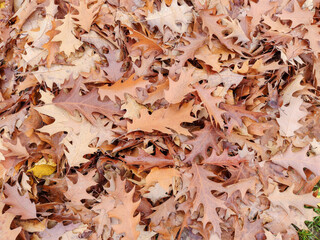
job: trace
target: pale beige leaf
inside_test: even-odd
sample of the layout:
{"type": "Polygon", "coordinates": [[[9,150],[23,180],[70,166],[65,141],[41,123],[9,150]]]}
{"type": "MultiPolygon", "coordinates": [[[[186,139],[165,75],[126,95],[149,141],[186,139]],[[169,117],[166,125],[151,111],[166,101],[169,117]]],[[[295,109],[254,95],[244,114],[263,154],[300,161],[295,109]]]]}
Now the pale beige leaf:
{"type": "Polygon", "coordinates": [[[50,41],[54,41],[61,42],[60,49],[60,51],[63,51],[68,56],[72,53],[76,51],[82,44],[82,42],[75,37],[74,33],[75,23],[70,13],[67,13],[62,21],[62,25],[61,25],[55,29],[61,31],[50,41]]]}
{"type": "Polygon", "coordinates": [[[280,134],[281,136],[290,137],[295,135],[295,131],[302,127],[302,123],[301,125],[298,121],[305,117],[308,113],[305,111],[300,110],[301,104],[302,106],[303,100],[299,97],[292,97],[289,106],[282,106],[280,109],[280,118],[275,119],[278,123],[280,127],[280,134]]]}
{"type": "Polygon", "coordinates": [[[191,22],[192,18],[192,14],[191,9],[193,8],[189,7],[185,2],[181,5],[177,5],[177,0],[173,0],[170,6],[166,6],[166,5],[165,1],[162,1],[161,7],[160,11],[155,11],[152,13],[149,12],[146,18],[147,22],[153,29],[156,25],[162,34],[164,34],[164,30],[165,26],[169,27],[172,31],[182,34],[187,31],[188,24],[191,22]]]}

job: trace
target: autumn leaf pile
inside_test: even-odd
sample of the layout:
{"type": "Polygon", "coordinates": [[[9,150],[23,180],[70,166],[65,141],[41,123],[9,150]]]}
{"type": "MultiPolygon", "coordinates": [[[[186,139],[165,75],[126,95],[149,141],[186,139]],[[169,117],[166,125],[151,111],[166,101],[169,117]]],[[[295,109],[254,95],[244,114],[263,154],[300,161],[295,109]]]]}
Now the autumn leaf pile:
{"type": "Polygon", "coordinates": [[[130,240],[161,239],[244,239],[298,239],[297,231],[306,228],[305,221],[317,216],[313,209],[320,201],[314,188],[320,179],[320,103],[319,99],[320,75],[320,0],[245,1],[229,0],[55,0],[7,0],[0,3],[0,125],[1,129],[0,148],[0,239],[17,239],[47,240],[70,239],[126,239],[130,240]]]}

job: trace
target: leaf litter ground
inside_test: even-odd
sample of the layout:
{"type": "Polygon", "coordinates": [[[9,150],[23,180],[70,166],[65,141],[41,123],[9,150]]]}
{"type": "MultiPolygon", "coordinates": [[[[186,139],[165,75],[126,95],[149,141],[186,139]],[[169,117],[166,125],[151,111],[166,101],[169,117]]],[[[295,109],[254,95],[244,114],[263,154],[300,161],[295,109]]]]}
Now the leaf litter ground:
{"type": "Polygon", "coordinates": [[[320,230],[319,201],[317,197],[320,177],[320,103],[319,99],[320,75],[320,31],[319,27],[320,1],[298,0],[285,1],[147,0],[55,0],[0,0],[0,72],[1,76],[0,103],[0,165],[1,193],[0,234],[3,239],[57,240],[62,239],[131,239],[223,239],[317,239],[320,230]]]}

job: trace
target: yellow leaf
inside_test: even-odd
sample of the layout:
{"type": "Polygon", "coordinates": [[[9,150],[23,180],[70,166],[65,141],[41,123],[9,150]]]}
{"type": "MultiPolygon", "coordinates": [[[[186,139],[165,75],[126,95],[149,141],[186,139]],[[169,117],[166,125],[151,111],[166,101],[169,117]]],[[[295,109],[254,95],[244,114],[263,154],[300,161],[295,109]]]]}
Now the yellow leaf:
{"type": "Polygon", "coordinates": [[[52,163],[47,163],[45,164],[40,164],[36,165],[32,168],[27,171],[28,172],[32,172],[36,177],[41,178],[44,176],[46,176],[50,175],[56,171],[56,164],[52,163]]]}
{"type": "Polygon", "coordinates": [[[0,3],[0,9],[5,8],[5,2],[1,2],[3,3],[0,3]]]}

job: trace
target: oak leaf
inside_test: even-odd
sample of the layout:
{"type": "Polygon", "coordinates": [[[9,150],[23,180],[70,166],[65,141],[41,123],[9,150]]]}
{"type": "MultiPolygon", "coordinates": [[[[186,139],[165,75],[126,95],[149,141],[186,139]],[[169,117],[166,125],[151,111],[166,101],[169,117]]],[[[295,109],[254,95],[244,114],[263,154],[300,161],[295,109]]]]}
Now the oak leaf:
{"type": "Polygon", "coordinates": [[[102,1],[98,1],[89,8],[88,5],[89,2],[86,0],[80,0],[78,6],[76,5],[71,5],[79,12],[77,13],[79,14],[71,16],[77,21],[75,22],[78,26],[79,24],[85,31],[89,32],[90,30],[90,28],[96,16],[99,11],[102,1]]]}
{"type": "Polygon", "coordinates": [[[260,22],[261,18],[263,18],[265,14],[269,12],[275,7],[276,3],[277,2],[272,2],[268,0],[259,0],[257,3],[253,1],[250,1],[250,5],[251,7],[249,11],[248,10],[247,15],[251,17],[251,24],[254,26],[258,25],[260,22]]]}
{"type": "Polygon", "coordinates": [[[169,27],[172,31],[182,34],[187,31],[188,25],[191,22],[192,18],[192,14],[191,9],[193,8],[189,7],[186,3],[181,4],[183,5],[178,5],[177,0],[173,0],[168,8],[164,0],[161,4],[161,10],[159,11],[155,11],[152,13],[149,12],[147,17],[146,18],[147,22],[153,29],[156,25],[162,34],[164,34],[164,28],[165,26],[169,27]]]}
{"type": "Polygon", "coordinates": [[[190,170],[193,176],[191,181],[188,187],[190,194],[193,199],[193,205],[191,211],[192,213],[200,209],[198,208],[202,205],[204,210],[203,215],[202,222],[204,227],[206,227],[207,223],[211,223],[214,228],[214,232],[221,236],[221,231],[220,224],[222,221],[219,216],[217,212],[217,208],[226,208],[223,201],[213,196],[211,192],[214,191],[224,192],[224,188],[218,183],[209,180],[209,177],[215,176],[209,171],[202,166],[201,165],[193,164],[190,170]]]}
{"type": "Polygon", "coordinates": [[[169,103],[174,104],[181,102],[188,93],[195,91],[195,90],[189,85],[193,83],[192,72],[193,74],[194,69],[191,68],[187,70],[182,70],[178,80],[177,81],[173,81],[173,80],[169,78],[169,88],[165,93],[165,98],[169,103]]]}
{"type": "Polygon", "coordinates": [[[63,194],[73,203],[76,204],[81,204],[81,200],[84,199],[92,199],[93,197],[92,195],[88,194],[86,190],[91,186],[96,185],[96,182],[91,178],[95,175],[95,171],[91,171],[86,175],[82,175],[81,173],[77,172],[77,181],[78,182],[74,183],[67,178],[66,179],[68,187],[68,189],[66,193],[63,194]]]}
{"type": "Polygon", "coordinates": [[[54,118],[56,120],[52,123],[44,126],[37,130],[48,133],[53,136],[55,133],[62,132],[74,132],[79,135],[79,130],[82,120],[81,116],[78,114],[74,113],[75,116],[70,115],[67,111],[59,107],[52,103],[52,101],[54,97],[50,92],[47,92],[41,91],[41,99],[45,104],[42,106],[35,107],[35,110],[39,112],[41,114],[49,116],[54,118]]]}
{"type": "Polygon", "coordinates": [[[292,28],[294,28],[301,24],[306,25],[312,24],[314,12],[313,14],[313,12],[306,9],[303,10],[300,6],[297,0],[293,0],[293,10],[294,11],[290,12],[286,10],[283,10],[282,13],[277,15],[280,19],[285,20],[289,20],[292,22],[291,27],[292,28]]]}
{"type": "Polygon", "coordinates": [[[259,182],[257,178],[255,177],[249,177],[251,178],[241,179],[240,179],[238,183],[233,184],[226,186],[226,187],[225,191],[228,193],[228,197],[229,199],[232,195],[234,193],[238,191],[240,192],[240,195],[242,199],[244,198],[246,193],[250,190],[253,192],[255,191],[256,185],[259,182]]]}
{"type": "Polygon", "coordinates": [[[67,149],[65,152],[66,157],[70,166],[72,167],[76,166],[80,166],[80,164],[88,162],[88,159],[84,158],[83,156],[87,154],[93,154],[97,149],[94,147],[88,147],[97,136],[96,132],[91,131],[91,124],[88,122],[84,122],[84,123],[80,125],[79,134],[73,133],[75,132],[70,132],[62,141],[67,149]]]}
{"type": "Polygon", "coordinates": [[[20,112],[15,113],[5,116],[1,119],[0,120],[0,129],[5,128],[11,134],[13,133],[16,128],[17,122],[18,121],[23,121],[26,116],[27,112],[26,108],[24,108],[19,111],[20,112]]]}
{"type": "Polygon", "coordinates": [[[140,214],[136,215],[138,216],[133,216],[140,202],[140,200],[135,202],[133,202],[133,195],[135,191],[134,187],[129,193],[125,193],[125,194],[121,199],[122,204],[118,204],[114,209],[108,212],[109,217],[111,217],[119,219],[120,223],[113,225],[112,226],[112,227],[116,233],[120,234],[124,233],[126,235],[122,238],[125,240],[138,239],[140,232],[136,230],[140,220],[140,214]]]}
{"type": "Polygon", "coordinates": [[[73,60],[71,65],[62,65],[54,64],[49,68],[42,66],[40,66],[38,71],[31,72],[35,76],[39,83],[44,82],[46,83],[48,87],[53,88],[54,83],[60,88],[63,83],[72,76],[73,80],[77,78],[81,72],[90,72],[91,68],[95,66],[95,62],[100,59],[98,55],[94,53],[92,49],[86,49],[86,51],[80,56],[74,59],[73,60]]]}
{"type": "Polygon", "coordinates": [[[155,226],[159,225],[162,220],[167,220],[170,214],[175,212],[176,211],[175,202],[176,204],[174,197],[170,197],[170,198],[160,205],[156,207],[153,208],[153,210],[155,210],[152,214],[147,217],[150,218],[153,225],[155,226]]]}
{"type": "Polygon", "coordinates": [[[38,26],[40,26],[36,29],[32,29],[31,31],[28,31],[28,40],[33,42],[32,45],[33,46],[38,48],[42,48],[44,44],[48,43],[50,39],[50,35],[46,33],[55,28],[54,16],[58,11],[58,5],[56,5],[54,1],[45,1],[48,5],[45,6],[46,13],[45,17],[38,20],[38,26]]]}
{"type": "Polygon", "coordinates": [[[116,101],[116,96],[120,98],[123,102],[125,99],[125,95],[128,94],[132,96],[133,97],[137,97],[137,88],[145,88],[148,83],[149,85],[149,82],[140,77],[138,79],[134,80],[134,74],[128,78],[128,79],[123,82],[122,83],[122,79],[119,80],[111,86],[105,85],[101,87],[100,87],[98,91],[101,99],[104,99],[107,95],[112,101],[116,101]]]}
{"type": "Polygon", "coordinates": [[[234,156],[229,156],[227,148],[219,155],[218,156],[214,150],[212,153],[209,157],[205,157],[203,161],[201,162],[204,164],[209,164],[219,166],[239,166],[240,162],[245,162],[247,160],[242,158],[238,155],[234,156]]]}
{"type": "Polygon", "coordinates": [[[141,109],[142,110],[143,108],[144,110],[144,106],[136,102],[134,98],[129,95],[126,95],[126,102],[121,106],[121,110],[126,110],[126,112],[123,116],[123,117],[131,119],[135,118],[139,118],[141,109]]]}
{"type": "Polygon", "coordinates": [[[220,54],[217,54],[210,50],[208,46],[206,44],[198,49],[195,55],[195,57],[199,60],[203,61],[203,62],[211,67],[213,71],[220,72],[222,68],[221,69],[221,64],[219,61],[219,60],[221,56],[220,54]]]}
{"type": "Polygon", "coordinates": [[[313,172],[318,176],[320,175],[320,160],[318,156],[308,157],[307,154],[309,147],[308,146],[297,152],[293,152],[291,147],[290,145],[284,153],[280,153],[272,157],[271,156],[271,161],[281,166],[286,168],[291,167],[297,171],[303,179],[307,179],[304,169],[306,168],[313,172]]]}
{"type": "Polygon", "coordinates": [[[93,90],[85,95],[80,95],[79,91],[80,89],[80,79],[75,84],[72,90],[68,93],[61,91],[58,96],[54,98],[52,102],[57,106],[66,110],[72,115],[76,110],[84,116],[94,125],[97,119],[93,117],[93,113],[99,113],[104,115],[112,119],[114,114],[120,114],[121,112],[118,106],[113,103],[114,102],[108,101],[99,101],[98,98],[97,90],[93,90]]]}
{"type": "Polygon", "coordinates": [[[269,195],[268,198],[273,205],[282,207],[289,215],[290,211],[290,207],[294,207],[300,211],[303,214],[308,211],[313,211],[313,209],[307,209],[304,207],[305,205],[312,206],[316,206],[319,202],[319,200],[313,196],[312,192],[307,194],[299,195],[293,193],[294,184],[290,186],[290,187],[283,192],[279,191],[278,187],[275,188],[274,192],[269,195]]]}
{"type": "Polygon", "coordinates": [[[269,240],[283,240],[281,234],[282,233],[278,233],[276,236],[269,231],[265,230],[264,235],[265,233],[266,238],[269,240]]]}
{"type": "Polygon", "coordinates": [[[168,196],[167,191],[162,188],[159,183],[157,183],[153,186],[149,187],[146,191],[146,193],[143,193],[144,191],[142,193],[143,197],[151,200],[153,204],[154,204],[158,203],[156,202],[164,198],[169,197],[169,194],[168,196]]]}
{"type": "Polygon", "coordinates": [[[223,137],[223,134],[219,130],[215,128],[210,124],[206,122],[204,128],[197,131],[193,132],[194,137],[188,141],[184,142],[184,144],[193,146],[192,147],[191,152],[187,154],[185,159],[183,160],[189,163],[190,162],[194,162],[194,161],[197,156],[201,156],[206,159],[209,148],[213,148],[214,151],[220,151],[220,146],[219,148],[218,142],[219,138],[223,137]]]}
{"type": "Polygon", "coordinates": [[[10,213],[16,215],[20,215],[22,220],[23,219],[29,219],[36,218],[36,207],[34,202],[33,204],[30,200],[28,192],[27,191],[24,195],[20,195],[17,185],[11,186],[9,184],[5,184],[5,186],[4,193],[8,196],[2,202],[6,204],[11,206],[9,210],[6,211],[6,213],[10,213]]]}
{"type": "Polygon", "coordinates": [[[30,16],[39,6],[38,1],[27,0],[23,2],[18,10],[12,17],[11,19],[17,17],[17,20],[14,26],[15,26],[15,28],[19,29],[23,26],[26,21],[30,16]]]}
{"type": "Polygon", "coordinates": [[[198,33],[194,33],[194,37],[187,37],[183,38],[188,41],[189,43],[190,44],[181,45],[177,47],[176,46],[176,50],[183,52],[182,54],[177,56],[175,60],[179,60],[169,69],[169,76],[171,76],[175,75],[176,71],[182,69],[183,65],[184,66],[188,59],[194,59],[196,53],[199,48],[202,47],[207,37],[198,33]]]}
{"type": "Polygon", "coordinates": [[[174,163],[173,159],[168,156],[163,155],[160,151],[156,151],[156,155],[151,155],[149,154],[145,151],[138,147],[138,151],[137,156],[130,156],[128,155],[123,158],[119,158],[126,162],[126,164],[131,165],[139,165],[139,171],[147,170],[156,166],[161,167],[170,166],[174,165],[174,163]]]}
{"type": "Polygon", "coordinates": [[[120,51],[119,50],[115,50],[113,51],[109,50],[109,54],[104,54],[108,61],[108,66],[106,67],[101,67],[102,70],[107,73],[107,79],[114,83],[114,82],[121,81],[121,80],[123,76],[124,72],[120,71],[122,70],[123,61],[119,61],[119,57],[118,56],[120,51]]]}
{"type": "Polygon", "coordinates": [[[169,85],[169,81],[165,81],[155,86],[152,86],[153,91],[152,92],[148,92],[148,96],[147,99],[145,99],[143,103],[147,104],[148,103],[152,104],[152,105],[157,101],[163,99],[165,95],[165,90],[168,89],[169,85]]]}
{"type": "Polygon", "coordinates": [[[170,134],[172,133],[171,129],[175,131],[180,134],[186,135],[187,136],[191,136],[188,130],[179,125],[183,122],[193,122],[195,119],[192,117],[190,115],[192,108],[193,102],[188,103],[183,105],[179,109],[179,104],[171,105],[166,109],[162,108],[155,111],[150,115],[146,109],[144,109],[140,112],[141,116],[140,118],[134,118],[132,123],[128,123],[128,131],[137,131],[139,130],[148,132],[152,132],[153,130],[157,130],[164,133],[170,134]]]}
{"type": "Polygon", "coordinates": [[[2,238],[8,240],[16,240],[16,239],[20,232],[22,228],[20,227],[16,228],[11,230],[10,226],[11,226],[12,221],[15,217],[15,214],[12,214],[8,212],[2,213],[5,205],[4,203],[0,203],[0,233],[2,238]]]}
{"type": "Polygon", "coordinates": [[[44,50],[39,48],[31,47],[27,47],[26,45],[26,53],[22,55],[22,59],[24,60],[23,65],[24,69],[27,65],[34,67],[39,64],[39,63],[42,59],[46,59],[47,55],[48,55],[47,51],[44,50]]]}
{"type": "Polygon", "coordinates": [[[242,75],[232,72],[228,69],[224,70],[219,73],[213,74],[214,75],[209,75],[208,79],[208,83],[207,86],[210,87],[216,87],[220,84],[221,84],[222,82],[224,87],[223,92],[220,93],[219,96],[223,96],[226,94],[230,87],[234,86],[234,87],[238,86],[241,81],[242,81],[243,77],[242,75]]]}
{"type": "Polygon", "coordinates": [[[303,80],[303,76],[300,74],[296,76],[295,76],[294,80],[291,82],[283,89],[282,94],[283,105],[285,105],[291,102],[294,93],[301,90],[305,88],[305,86],[301,85],[301,81],[303,80]]]}
{"type": "Polygon", "coordinates": [[[207,28],[209,32],[209,36],[215,35],[219,40],[222,44],[223,44],[229,49],[233,51],[235,51],[241,54],[244,52],[248,52],[247,51],[246,49],[235,44],[234,45],[234,40],[231,38],[226,38],[224,33],[227,29],[227,27],[221,24],[220,24],[222,20],[226,18],[226,15],[222,14],[216,15],[212,14],[212,9],[208,10],[204,10],[200,12],[200,16],[203,22],[203,29],[207,28]]]}
{"type": "Polygon", "coordinates": [[[101,198],[101,202],[95,206],[94,205],[93,210],[98,212],[103,210],[107,213],[115,207],[115,199],[113,197],[109,196],[102,196],[101,198]]]}
{"type": "Polygon", "coordinates": [[[304,27],[308,30],[307,31],[304,36],[304,39],[307,39],[309,42],[309,46],[312,50],[312,51],[316,53],[316,57],[320,52],[320,42],[318,39],[319,33],[320,35],[320,30],[319,25],[312,25],[310,24],[304,27]]]}
{"type": "Polygon", "coordinates": [[[289,106],[282,106],[280,109],[280,118],[275,119],[278,123],[280,127],[280,134],[281,136],[290,137],[295,135],[295,131],[302,127],[302,124],[299,123],[299,119],[300,120],[309,114],[305,111],[300,110],[301,105],[304,101],[299,97],[292,97],[289,106]]]}
{"type": "Polygon", "coordinates": [[[262,219],[257,219],[253,222],[251,222],[245,217],[242,229],[238,223],[235,228],[235,235],[234,239],[237,240],[256,239],[257,239],[258,234],[260,234],[264,232],[262,219]]]}
{"type": "MultiPolygon", "coordinates": [[[[216,126],[220,126],[220,128],[224,128],[224,121],[222,117],[222,116],[226,111],[222,109],[219,107],[220,103],[224,102],[225,101],[222,97],[212,96],[211,93],[216,89],[214,88],[208,89],[204,88],[200,85],[199,85],[195,87],[197,91],[200,98],[204,104],[208,112],[213,118],[216,126]]],[[[212,118],[210,117],[211,122],[212,122],[212,118]]]]}
{"type": "MultiPolygon", "coordinates": [[[[264,16],[263,17],[263,23],[267,24],[271,29],[273,31],[277,31],[282,33],[286,33],[290,32],[291,29],[286,25],[283,25],[280,20],[281,19],[278,19],[275,21],[272,19],[270,15],[266,15],[264,16]]],[[[267,0],[263,2],[270,2],[267,0]]],[[[262,9],[261,9],[262,11],[264,10],[262,9]]],[[[259,17],[260,19],[260,16],[259,17]]]]}
{"type": "Polygon", "coordinates": [[[48,228],[43,231],[39,233],[40,237],[47,240],[58,240],[64,233],[75,229],[80,225],[79,223],[75,224],[71,223],[72,224],[64,225],[63,223],[59,222],[53,227],[49,229],[48,228]]]}
{"type": "Polygon", "coordinates": [[[244,105],[232,105],[224,103],[221,103],[221,108],[227,111],[225,114],[227,118],[228,118],[236,121],[239,126],[242,126],[243,124],[242,118],[245,117],[247,117],[257,122],[260,117],[265,116],[265,113],[260,112],[256,112],[247,110],[246,109],[244,105]]]}
{"type": "Polygon", "coordinates": [[[62,24],[55,29],[59,31],[60,31],[51,41],[61,42],[60,49],[60,51],[63,51],[68,56],[72,53],[76,51],[82,44],[82,42],[75,37],[74,33],[75,23],[70,13],[67,13],[62,21],[62,24]]]}
{"type": "Polygon", "coordinates": [[[30,155],[26,148],[21,142],[20,138],[17,138],[16,141],[11,140],[7,139],[4,139],[3,143],[3,147],[5,148],[0,149],[0,151],[3,155],[4,156],[6,161],[9,161],[13,163],[11,164],[16,164],[21,161],[24,160],[28,159],[30,155]]]}
{"type": "Polygon", "coordinates": [[[145,187],[148,188],[156,183],[159,183],[162,188],[168,192],[169,192],[169,188],[171,184],[174,185],[174,180],[173,182],[174,177],[179,177],[180,175],[179,171],[173,168],[162,168],[160,169],[156,167],[153,167],[150,172],[147,176],[145,180],[146,180],[146,184],[145,187]]]}
{"type": "Polygon", "coordinates": [[[228,38],[237,38],[237,39],[234,44],[243,43],[250,41],[250,40],[246,35],[243,30],[238,20],[236,19],[234,20],[230,18],[229,20],[228,18],[223,20],[224,24],[226,24],[227,31],[231,32],[225,37],[228,38]]]}
{"type": "Polygon", "coordinates": [[[132,33],[128,35],[129,37],[138,39],[136,40],[138,41],[131,46],[131,47],[133,50],[138,48],[142,49],[143,53],[144,56],[147,57],[149,52],[156,52],[157,55],[161,54],[163,51],[163,49],[151,38],[129,27],[127,27],[132,33]]]}

